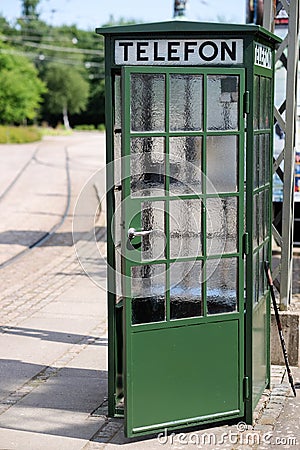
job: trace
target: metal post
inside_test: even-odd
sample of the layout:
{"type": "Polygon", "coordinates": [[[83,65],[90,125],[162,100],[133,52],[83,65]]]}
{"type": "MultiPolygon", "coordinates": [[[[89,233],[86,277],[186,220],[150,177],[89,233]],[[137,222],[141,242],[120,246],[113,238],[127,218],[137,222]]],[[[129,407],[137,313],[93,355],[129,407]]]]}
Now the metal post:
{"type": "MultiPolygon", "coordinates": [[[[283,50],[288,49],[286,64],[287,75],[286,82],[286,101],[279,109],[275,108],[274,111],[275,118],[285,133],[285,141],[284,150],[274,162],[273,171],[281,171],[280,164],[284,160],[283,187],[282,224],[282,235],[280,240],[277,230],[273,228],[275,241],[281,245],[281,260],[280,264],[277,268],[280,275],[280,310],[286,310],[291,300],[292,288],[292,268],[293,246],[294,210],[294,178],[296,118],[297,84],[297,71],[299,55],[299,0],[294,0],[289,2],[286,0],[281,0],[276,9],[284,9],[288,15],[289,21],[287,34],[283,42],[277,50],[276,62],[283,56],[283,50]]],[[[274,6],[273,0],[265,0],[264,5],[264,26],[271,31],[273,27],[272,11],[274,6]]],[[[282,178],[282,173],[278,175],[282,178]]]]}
{"type": "MultiPolygon", "coordinates": [[[[274,32],[274,0],[270,0],[272,1],[266,1],[264,2],[263,19],[263,27],[269,30],[270,31],[274,32]]],[[[275,9],[276,7],[276,1],[275,3],[275,9]]]]}
{"type": "Polygon", "coordinates": [[[280,309],[286,310],[291,300],[292,288],[292,268],[293,246],[294,210],[294,175],[295,153],[295,133],[297,94],[297,72],[299,53],[299,0],[290,2],[288,14],[289,16],[288,39],[288,53],[287,68],[286,91],[286,129],[284,153],[284,180],[282,220],[282,235],[283,241],[281,259],[281,290],[280,309]]]}

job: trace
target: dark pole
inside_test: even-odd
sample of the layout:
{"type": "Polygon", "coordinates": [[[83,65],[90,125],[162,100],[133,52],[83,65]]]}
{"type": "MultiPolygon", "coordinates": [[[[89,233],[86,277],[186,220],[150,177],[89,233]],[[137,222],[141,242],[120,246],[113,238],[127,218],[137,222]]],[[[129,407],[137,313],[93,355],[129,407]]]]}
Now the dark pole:
{"type": "Polygon", "coordinates": [[[186,15],[185,14],[186,4],[187,0],[174,0],[174,18],[178,17],[182,17],[186,15]]]}
{"type": "Polygon", "coordinates": [[[271,296],[277,325],[278,330],[284,358],[288,376],[289,382],[291,386],[294,395],[296,398],[296,392],[294,384],[293,379],[289,365],[288,356],[283,335],[281,323],[277,305],[276,302],[272,278],[269,263],[268,261],[265,261],[265,271],[270,289],[271,296]]]}

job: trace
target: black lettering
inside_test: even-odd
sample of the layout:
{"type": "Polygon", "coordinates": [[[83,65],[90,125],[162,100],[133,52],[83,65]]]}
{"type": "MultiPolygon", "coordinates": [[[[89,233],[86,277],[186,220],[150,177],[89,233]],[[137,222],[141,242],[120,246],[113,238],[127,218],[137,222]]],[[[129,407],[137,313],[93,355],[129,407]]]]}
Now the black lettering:
{"type": "Polygon", "coordinates": [[[178,56],[172,56],[172,55],[177,53],[178,49],[173,47],[180,46],[180,42],[168,42],[168,61],[179,61],[180,59],[180,57],[178,56]]]}
{"type": "Polygon", "coordinates": [[[206,41],[199,46],[199,57],[205,61],[211,61],[215,59],[217,57],[218,53],[218,49],[217,44],[212,41],[206,41]],[[206,47],[208,46],[212,47],[213,51],[213,52],[210,57],[204,54],[204,48],[206,47]]]}
{"type": "Polygon", "coordinates": [[[133,43],[131,42],[119,42],[119,46],[122,47],[124,47],[123,54],[123,59],[124,61],[128,61],[128,48],[131,46],[133,46],[133,43]]]}
{"type": "Polygon", "coordinates": [[[191,48],[191,46],[196,46],[197,44],[197,42],[185,42],[184,47],[184,61],[188,61],[189,59],[189,54],[193,54],[195,50],[194,48],[191,48]]]}
{"type": "Polygon", "coordinates": [[[159,56],[158,51],[158,42],[154,42],[154,61],[165,61],[165,57],[163,56],[159,56]]]}
{"type": "Polygon", "coordinates": [[[141,56],[141,55],[146,53],[146,49],[142,47],[146,47],[149,46],[149,42],[137,42],[137,61],[147,61],[150,59],[146,56],[141,56]]]}
{"type": "Polygon", "coordinates": [[[232,61],[236,61],[236,42],[232,42],[232,45],[231,50],[227,42],[223,41],[221,43],[221,61],[224,61],[226,58],[226,52],[232,61]]]}

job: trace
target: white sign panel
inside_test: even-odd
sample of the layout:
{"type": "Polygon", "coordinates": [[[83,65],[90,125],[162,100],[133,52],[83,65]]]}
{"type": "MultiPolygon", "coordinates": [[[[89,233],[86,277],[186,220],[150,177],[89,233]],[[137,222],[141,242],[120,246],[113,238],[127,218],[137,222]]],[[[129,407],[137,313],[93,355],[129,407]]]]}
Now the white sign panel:
{"type": "Polygon", "coordinates": [[[272,51],[270,48],[259,43],[255,43],[255,57],[254,64],[268,69],[272,69],[272,51]]]}
{"type": "Polygon", "coordinates": [[[212,65],[243,64],[243,39],[183,40],[147,40],[143,39],[139,40],[133,40],[115,40],[115,63],[118,65],[205,65],[212,65]]]}

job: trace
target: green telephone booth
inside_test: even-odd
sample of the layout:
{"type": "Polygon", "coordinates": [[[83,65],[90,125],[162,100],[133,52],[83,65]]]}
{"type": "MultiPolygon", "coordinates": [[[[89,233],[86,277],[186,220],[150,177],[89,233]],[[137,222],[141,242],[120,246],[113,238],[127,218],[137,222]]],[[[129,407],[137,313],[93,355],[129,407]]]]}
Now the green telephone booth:
{"type": "Polygon", "coordinates": [[[105,36],[106,84],[108,269],[109,377],[109,415],[125,418],[125,432],[128,437],[188,426],[234,420],[252,423],[252,413],[263,391],[270,382],[269,336],[270,330],[270,309],[268,289],[262,263],[270,259],[273,116],[274,48],[279,39],[259,26],[170,21],[169,22],[100,28],[95,31],[105,36]]]}

